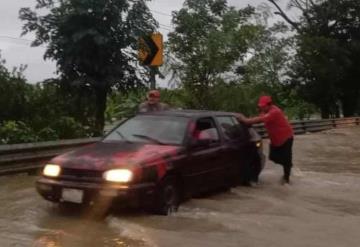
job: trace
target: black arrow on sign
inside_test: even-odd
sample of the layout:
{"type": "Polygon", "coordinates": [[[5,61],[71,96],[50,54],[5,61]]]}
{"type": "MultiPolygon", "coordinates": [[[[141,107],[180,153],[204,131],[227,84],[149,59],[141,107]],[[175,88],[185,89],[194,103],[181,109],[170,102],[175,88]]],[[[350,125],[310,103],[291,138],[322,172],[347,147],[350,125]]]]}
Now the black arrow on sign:
{"type": "Polygon", "coordinates": [[[151,37],[152,36],[147,36],[143,37],[145,43],[149,49],[149,51],[147,57],[144,59],[143,64],[146,65],[150,65],[153,60],[158,52],[159,50],[159,49],[151,37]]]}

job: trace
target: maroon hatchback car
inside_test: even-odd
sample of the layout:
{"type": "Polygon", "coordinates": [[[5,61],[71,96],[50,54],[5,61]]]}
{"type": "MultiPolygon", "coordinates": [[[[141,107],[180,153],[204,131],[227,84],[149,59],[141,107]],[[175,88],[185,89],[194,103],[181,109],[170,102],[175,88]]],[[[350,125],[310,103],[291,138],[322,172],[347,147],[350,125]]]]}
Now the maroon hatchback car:
{"type": "Polygon", "coordinates": [[[177,210],[179,204],[194,195],[218,187],[230,187],[252,180],[256,180],[264,164],[264,157],[262,150],[261,137],[252,129],[242,125],[237,121],[233,114],[225,112],[193,111],[164,111],[164,112],[140,114],[123,122],[116,127],[99,142],[84,147],[53,158],[44,168],[41,176],[36,183],[37,190],[45,199],[53,202],[85,204],[104,199],[109,200],[114,204],[120,204],[135,203],[148,209],[155,213],[165,215],[177,210]]]}

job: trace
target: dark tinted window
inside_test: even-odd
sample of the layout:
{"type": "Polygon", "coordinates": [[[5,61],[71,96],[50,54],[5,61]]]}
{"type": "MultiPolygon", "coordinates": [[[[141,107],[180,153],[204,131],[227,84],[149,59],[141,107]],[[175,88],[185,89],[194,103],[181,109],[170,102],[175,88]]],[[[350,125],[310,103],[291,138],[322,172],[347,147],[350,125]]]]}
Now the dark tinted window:
{"type": "Polygon", "coordinates": [[[218,116],[220,117],[216,117],[216,118],[220,125],[222,130],[225,131],[229,128],[235,125],[236,125],[236,123],[231,116],[218,116]]]}
{"type": "Polygon", "coordinates": [[[249,140],[249,134],[248,130],[246,126],[238,122],[235,117],[231,116],[218,116],[220,117],[216,117],[216,118],[220,125],[224,134],[227,139],[240,141],[245,142],[249,140]]]}

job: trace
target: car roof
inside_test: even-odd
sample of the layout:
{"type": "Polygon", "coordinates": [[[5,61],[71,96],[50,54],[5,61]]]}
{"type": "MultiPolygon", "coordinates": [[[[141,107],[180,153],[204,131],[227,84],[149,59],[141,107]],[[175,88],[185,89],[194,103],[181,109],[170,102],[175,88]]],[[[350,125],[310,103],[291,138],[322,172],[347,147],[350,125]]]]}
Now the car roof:
{"type": "Polygon", "coordinates": [[[161,116],[183,117],[193,118],[204,117],[215,116],[234,115],[234,113],[228,112],[215,111],[201,110],[168,110],[166,111],[151,112],[145,113],[138,113],[141,115],[161,116]]]}

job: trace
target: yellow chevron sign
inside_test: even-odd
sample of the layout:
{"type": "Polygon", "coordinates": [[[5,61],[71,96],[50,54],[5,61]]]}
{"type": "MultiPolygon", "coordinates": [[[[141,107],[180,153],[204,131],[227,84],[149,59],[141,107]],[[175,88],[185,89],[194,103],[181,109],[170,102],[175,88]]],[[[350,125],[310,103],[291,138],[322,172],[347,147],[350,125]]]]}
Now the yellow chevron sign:
{"type": "Polygon", "coordinates": [[[140,62],[144,65],[155,66],[159,66],[163,64],[163,37],[161,33],[154,33],[150,35],[142,37],[139,40],[139,46],[138,55],[140,62]]]}

